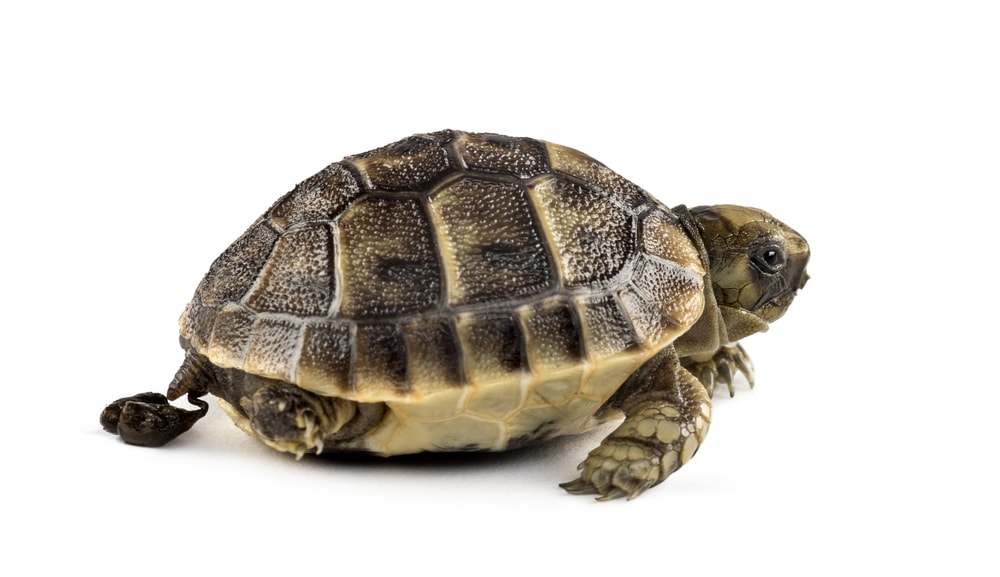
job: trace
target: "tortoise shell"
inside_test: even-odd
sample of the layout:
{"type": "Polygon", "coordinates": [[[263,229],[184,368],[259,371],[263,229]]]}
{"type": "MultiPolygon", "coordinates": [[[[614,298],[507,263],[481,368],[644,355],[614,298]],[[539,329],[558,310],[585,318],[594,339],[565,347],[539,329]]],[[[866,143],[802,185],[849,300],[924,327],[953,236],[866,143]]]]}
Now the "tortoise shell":
{"type": "Polygon", "coordinates": [[[377,429],[351,447],[387,454],[413,452],[436,447],[503,449],[521,439],[539,439],[584,430],[620,384],[642,364],[694,324],[703,310],[705,269],[697,249],[673,213],[634,184],[577,150],[542,141],[496,135],[446,131],[414,136],[330,165],[283,196],[213,263],[180,320],[182,340],[217,366],[290,383],[317,394],[366,403],[384,403],[391,413],[377,429]]]}

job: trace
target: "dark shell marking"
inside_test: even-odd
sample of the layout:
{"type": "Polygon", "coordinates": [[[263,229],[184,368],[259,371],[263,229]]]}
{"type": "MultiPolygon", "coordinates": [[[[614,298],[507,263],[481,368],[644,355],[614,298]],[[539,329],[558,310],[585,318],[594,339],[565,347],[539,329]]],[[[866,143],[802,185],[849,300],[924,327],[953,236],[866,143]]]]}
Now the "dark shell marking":
{"type": "Polygon", "coordinates": [[[447,131],[413,137],[333,164],[291,190],[214,262],[181,319],[182,336],[216,365],[293,383],[320,393],[364,401],[385,401],[528,374],[566,369],[644,348],[652,353],[691,325],[701,312],[703,264],[673,214],[632,183],[575,150],[531,139],[447,131]]]}

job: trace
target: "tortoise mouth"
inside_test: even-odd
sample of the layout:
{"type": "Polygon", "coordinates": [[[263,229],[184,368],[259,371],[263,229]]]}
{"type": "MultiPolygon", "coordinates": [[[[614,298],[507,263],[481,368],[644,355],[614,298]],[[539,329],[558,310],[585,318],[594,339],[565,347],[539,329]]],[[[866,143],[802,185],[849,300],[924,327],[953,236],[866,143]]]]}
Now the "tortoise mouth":
{"type": "Polygon", "coordinates": [[[773,322],[781,318],[788,309],[794,299],[797,295],[797,288],[789,291],[779,294],[755,309],[753,312],[760,318],[769,323],[773,322]]]}
{"type": "Polygon", "coordinates": [[[786,280],[782,280],[766,290],[758,302],[750,310],[763,320],[769,323],[779,319],[783,316],[800,290],[805,286],[810,278],[803,265],[795,275],[786,280]]]}

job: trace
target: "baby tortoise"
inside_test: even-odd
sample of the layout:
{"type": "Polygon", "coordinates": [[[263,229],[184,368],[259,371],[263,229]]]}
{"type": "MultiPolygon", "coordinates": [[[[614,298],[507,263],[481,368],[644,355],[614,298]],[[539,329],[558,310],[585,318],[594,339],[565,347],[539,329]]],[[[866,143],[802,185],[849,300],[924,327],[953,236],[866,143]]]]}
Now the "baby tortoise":
{"type": "Polygon", "coordinates": [[[799,234],[761,210],[735,206],[665,207],[631,182],[577,150],[538,140],[448,130],[409,138],[330,165],[281,198],[213,263],[179,321],[185,357],[166,394],[171,401],[186,394],[199,411],[177,409],[155,392],[119,399],[102,413],[103,426],[133,444],[159,446],[186,430],[208,409],[200,397],[210,392],[241,429],[277,450],[296,454],[341,451],[393,455],[431,451],[499,451],[590,429],[598,423],[624,415],[624,421],[580,464],[580,478],[561,486],[573,493],[596,493],[600,499],[635,496],[664,480],[693,456],[707,434],[713,388],[720,381],[730,386],[737,370],[753,382],[750,362],[738,341],[781,317],[807,279],[808,244],[799,234]]]}

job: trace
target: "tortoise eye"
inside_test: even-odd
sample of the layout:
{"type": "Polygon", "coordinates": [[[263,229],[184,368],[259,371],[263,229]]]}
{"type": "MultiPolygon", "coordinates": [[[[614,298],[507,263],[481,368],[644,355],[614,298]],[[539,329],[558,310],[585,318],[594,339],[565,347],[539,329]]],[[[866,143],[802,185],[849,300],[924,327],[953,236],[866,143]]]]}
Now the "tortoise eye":
{"type": "Polygon", "coordinates": [[[752,262],[762,271],[768,273],[776,273],[781,271],[785,266],[787,258],[784,250],[779,245],[768,245],[758,248],[752,253],[751,258],[752,262]]]}

